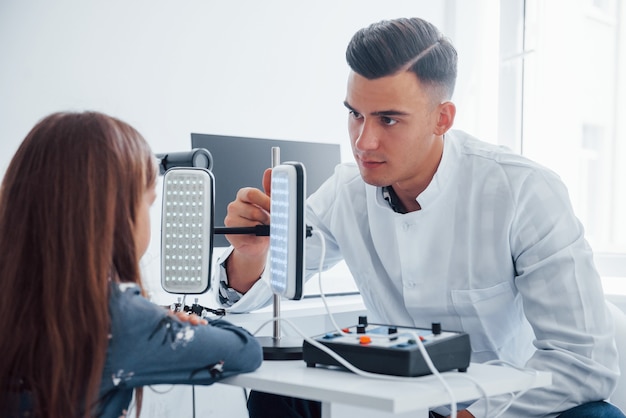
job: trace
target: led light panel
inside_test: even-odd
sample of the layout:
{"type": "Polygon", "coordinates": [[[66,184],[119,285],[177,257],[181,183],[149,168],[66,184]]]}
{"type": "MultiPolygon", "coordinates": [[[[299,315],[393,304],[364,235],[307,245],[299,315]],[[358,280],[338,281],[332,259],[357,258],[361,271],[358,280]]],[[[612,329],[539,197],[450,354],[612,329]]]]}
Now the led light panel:
{"type": "Polygon", "coordinates": [[[167,292],[179,294],[198,294],[206,292],[210,285],[212,251],[214,184],[213,176],[208,170],[200,168],[171,168],[164,174],[163,181],[161,244],[161,285],[167,292]]]}
{"type": "Polygon", "coordinates": [[[301,299],[303,283],[304,248],[305,231],[304,210],[306,192],[305,187],[305,172],[304,167],[301,163],[293,162],[287,162],[272,168],[270,222],[270,285],[274,293],[291,299],[301,299]]]}

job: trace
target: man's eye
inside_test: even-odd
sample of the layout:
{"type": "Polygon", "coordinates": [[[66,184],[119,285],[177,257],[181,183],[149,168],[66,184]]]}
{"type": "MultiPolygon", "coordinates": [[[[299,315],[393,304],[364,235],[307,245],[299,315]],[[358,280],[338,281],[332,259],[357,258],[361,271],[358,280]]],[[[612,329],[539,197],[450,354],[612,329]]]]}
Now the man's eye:
{"type": "Polygon", "coordinates": [[[349,113],[352,117],[356,119],[361,118],[361,114],[353,110],[350,110],[349,113]]]}
{"type": "Polygon", "coordinates": [[[381,120],[384,125],[391,126],[395,125],[397,122],[397,120],[393,119],[392,118],[383,116],[382,118],[381,116],[381,120]]]}

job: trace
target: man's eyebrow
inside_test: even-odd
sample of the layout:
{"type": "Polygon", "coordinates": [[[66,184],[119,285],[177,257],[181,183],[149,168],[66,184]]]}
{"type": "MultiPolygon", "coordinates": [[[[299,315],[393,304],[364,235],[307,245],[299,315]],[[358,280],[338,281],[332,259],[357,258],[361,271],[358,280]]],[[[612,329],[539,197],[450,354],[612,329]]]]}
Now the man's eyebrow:
{"type": "MultiPolygon", "coordinates": [[[[397,110],[384,110],[382,111],[376,111],[371,113],[370,115],[373,116],[405,116],[409,114],[406,112],[401,111],[397,110]]],[[[351,106],[350,105],[347,101],[344,101],[344,106],[350,110],[351,111],[353,111],[357,113],[362,113],[360,112],[359,112],[351,106]]]]}
{"type": "Polygon", "coordinates": [[[408,115],[408,113],[397,110],[387,110],[383,111],[376,111],[371,113],[372,116],[404,116],[408,115]]]}

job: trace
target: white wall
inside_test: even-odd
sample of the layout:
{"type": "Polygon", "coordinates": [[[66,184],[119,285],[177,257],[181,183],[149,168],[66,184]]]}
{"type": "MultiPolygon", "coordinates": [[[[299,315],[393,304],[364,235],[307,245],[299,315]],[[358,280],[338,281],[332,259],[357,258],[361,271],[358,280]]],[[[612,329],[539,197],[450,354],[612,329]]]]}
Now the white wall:
{"type": "MultiPolygon", "coordinates": [[[[475,7],[489,0],[462,1],[458,8],[455,1],[399,0],[385,4],[371,0],[321,1],[307,3],[285,0],[223,2],[213,0],[151,1],[3,0],[0,4],[0,138],[0,173],[4,172],[10,158],[30,128],[41,118],[54,111],[92,109],[106,112],[126,120],[140,130],[152,145],[155,152],[183,150],[190,147],[190,132],[213,133],[341,143],[347,147],[345,120],[347,114],[343,106],[347,68],[344,57],[346,44],[357,29],[377,20],[402,16],[420,16],[432,21],[453,38],[458,38],[462,72],[456,99],[475,98],[485,61],[484,57],[496,37],[488,33],[492,19],[480,12],[475,19],[467,19],[467,9],[497,11],[497,7],[475,7]],[[456,26],[462,27],[462,33],[456,34],[456,26]],[[475,38],[466,35],[475,32],[475,38]]],[[[465,107],[471,113],[477,102],[465,107]]],[[[345,147],[344,158],[351,158],[345,147]]]]}
{"type": "Polygon", "coordinates": [[[400,1],[384,7],[363,1],[329,2],[307,6],[295,1],[250,1],[228,2],[206,0],[166,1],[101,1],[59,0],[54,2],[9,0],[0,3],[0,94],[0,136],[2,140],[1,167],[3,172],[10,157],[29,129],[42,117],[53,111],[91,109],[107,112],[130,122],[146,136],[156,153],[190,148],[190,131],[329,142],[345,142],[345,112],[342,105],[347,68],[343,54],[349,38],[357,28],[381,18],[417,14],[441,23],[441,8],[430,6],[428,1],[400,1]]]}

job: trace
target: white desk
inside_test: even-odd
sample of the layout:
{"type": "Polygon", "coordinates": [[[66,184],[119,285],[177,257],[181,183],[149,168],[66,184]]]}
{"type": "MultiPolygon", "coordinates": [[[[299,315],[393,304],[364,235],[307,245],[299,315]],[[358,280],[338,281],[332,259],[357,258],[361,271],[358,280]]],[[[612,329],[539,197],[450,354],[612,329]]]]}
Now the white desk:
{"type": "MultiPolygon", "coordinates": [[[[255,372],[235,376],[222,380],[222,384],[233,385],[260,391],[322,401],[322,414],[323,418],[352,417],[395,417],[428,417],[428,410],[437,406],[449,404],[448,394],[439,381],[433,376],[417,377],[415,382],[403,382],[365,378],[349,372],[322,367],[310,368],[301,360],[292,361],[264,361],[261,367],[255,372]]],[[[493,396],[517,391],[530,387],[548,386],[551,382],[551,373],[541,372],[534,376],[507,367],[493,366],[472,363],[468,369],[467,374],[479,382],[489,396],[493,396]]],[[[472,382],[459,376],[463,374],[454,371],[443,373],[458,402],[481,398],[481,393],[472,382]]]]}

